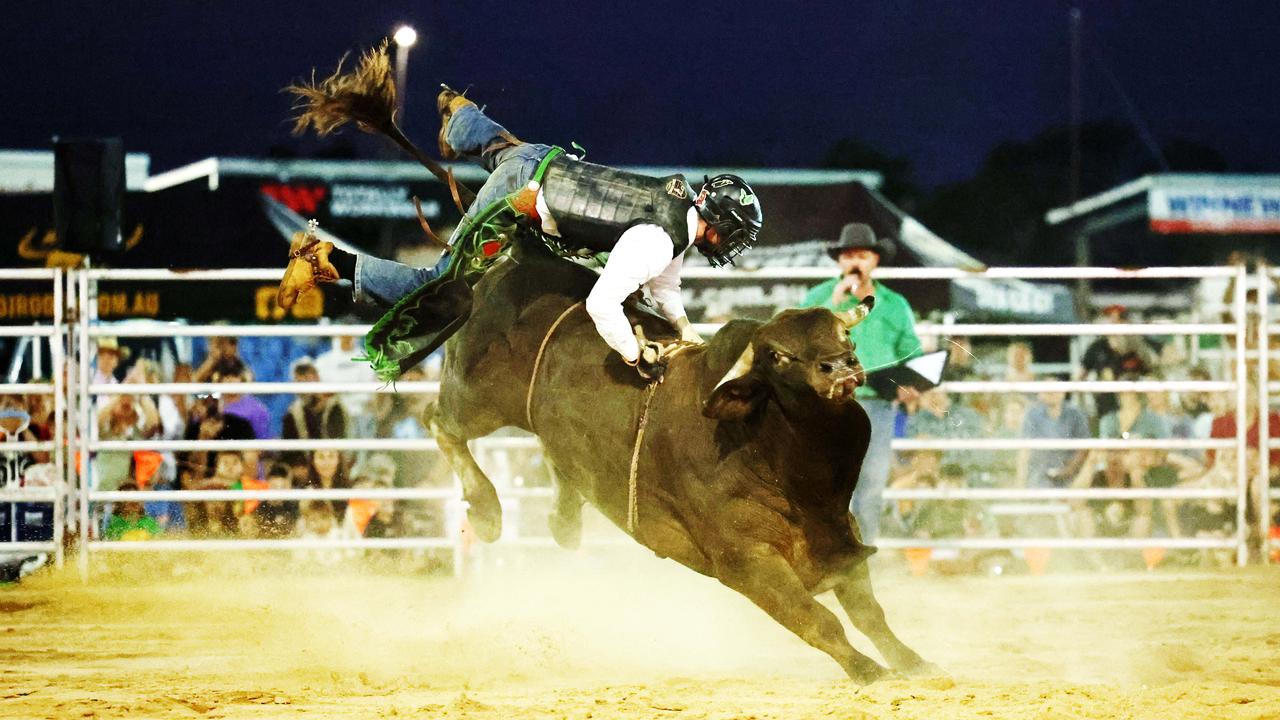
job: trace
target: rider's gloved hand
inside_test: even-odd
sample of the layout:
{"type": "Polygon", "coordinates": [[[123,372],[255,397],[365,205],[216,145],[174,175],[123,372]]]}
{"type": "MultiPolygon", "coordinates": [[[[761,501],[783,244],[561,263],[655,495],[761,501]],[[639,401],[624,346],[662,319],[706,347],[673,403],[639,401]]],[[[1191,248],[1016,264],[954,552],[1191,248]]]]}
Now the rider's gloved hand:
{"type": "Polygon", "coordinates": [[[667,365],[669,347],[659,342],[647,340],[641,327],[637,324],[634,329],[639,346],[639,355],[635,361],[628,361],[646,381],[653,382],[661,381],[667,365]]]}

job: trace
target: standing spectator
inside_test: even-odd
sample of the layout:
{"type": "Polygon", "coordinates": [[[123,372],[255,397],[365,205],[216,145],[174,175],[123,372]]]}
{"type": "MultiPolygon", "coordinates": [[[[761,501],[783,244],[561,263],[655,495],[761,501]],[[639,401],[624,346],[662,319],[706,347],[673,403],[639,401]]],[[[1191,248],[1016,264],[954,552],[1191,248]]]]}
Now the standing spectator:
{"type": "MultiPolygon", "coordinates": [[[[1021,437],[1032,439],[1088,439],[1090,435],[1087,420],[1079,409],[1067,401],[1065,391],[1047,391],[1037,394],[1037,401],[1027,410],[1022,427],[1021,437]]],[[[1088,450],[1024,450],[1019,451],[1017,472],[1018,486],[1038,488],[1063,487],[1076,475],[1086,458],[1088,450]]]]}
{"type": "MultiPolygon", "coordinates": [[[[846,311],[868,296],[875,296],[876,306],[867,318],[850,330],[850,338],[855,344],[861,363],[868,372],[899,363],[920,353],[921,345],[914,329],[913,312],[905,298],[871,277],[882,261],[891,261],[895,249],[891,240],[877,237],[870,225],[849,222],[842,230],[839,239],[828,247],[827,252],[838,264],[841,275],[811,288],[800,307],[825,307],[834,311],[846,311]]],[[[857,399],[869,417],[871,425],[870,445],[864,460],[851,505],[863,542],[870,544],[878,537],[884,490],[889,478],[892,459],[891,444],[895,419],[894,402],[878,398],[869,387],[864,386],[857,389],[857,399]]],[[[912,399],[919,394],[909,388],[900,388],[898,400],[912,399]]]]}
{"type": "Polygon", "coordinates": [[[116,337],[103,337],[97,339],[97,365],[90,384],[116,384],[118,380],[115,374],[123,359],[127,357],[127,348],[122,348],[116,337]]]}
{"type": "Polygon", "coordinates": [[[210,378],[213,382],[228,385],[227,389],[222,391],[223,397],[223,409],[225,413],[240,417],[247,421],[253,430],[255,439],[265,439],[273,437],[269,408],[254,396],[233,392],[234,384],[251,381],[251,374],[244,362],[239,357],[224,357],[215,366],[210,378]]]}
{"type": "Polygon", "coordinates": [[[225,359],[234,359],[243,361],[239,354],[238,337],[210,336],[207,341],[207,353],[201,365],[194,370],[193,378],[194,382],[208,382],[213,381],[213,375],[219,364],[225,359]]]}
{"type": "MultiPolygon", "coordinates": [[[[99,440],[140,440],[152,437],[160,431],[160,416],[152,399],[146,395],[121,395],[103,396],[97,419],[97,432],[99,440]]],[[[132,455],[128,452],[110,451],[99,453],[94,461],[97,475],[96,490],[113,490],[129,480],[132,455]]],[[[126,383],[145,383],[145,365],[137,362],[125,378],[126,383]]]]}
{"type": "MultiPolygon", "coordinates": [[[[1129,335],[1110,335],[1095,340],[1086,350],[1081,362],[1085,379],[1107,381],[1115,380],[1123,374],[1142,375],[1150,373],[1155,367],[1155,354],[1144,337],[1129,335]]],[[[1116,410],[1117,398],[1111,393],[1095,393],[1094,398],[1096,416],[1100,418],[1116,410]]],[[[1128,322],[1127,309],[1121,305],[1112,305],[1104,308],[1100,322],[1108,324],[1123,324],[1128,322]]]]}
{"type": "MultiPolygon", "coordinates": [[[[184,436],[185,440],[254,440],[252,429],[248,422],[238,416],[224,414],[221,397],[215,394],[205,394],[197,398],[193,405],[184,436]]],[[[212,450],[205,449],[185,452],[178,455],[179,485],[183,490],[201,489],[216,470],[212,450]]],[[[218,509],[201,507],[202,503],[187,503],[184,509],[187,518],[189,530],[194,533],[203,533],[208,525],[209,511],[218,509]]]]}
{"type": "MultiPolygon", "coordinates": [[[[308,393],[299,395],[289,406],[283,419],[281,435],[283,439],[339,439],[347,436],[348,419],[343,406],[332,393],[308,393]]],[[[303,357],[293,363],[292,374],[294,382],[318,382],[322,379],[310,358],[303,357]]],[[[283,454],[283,459],[292,466],[306,461],[303,452],[294,451],[283,454]]]]}
{"type": "MultiPolygon", "coordinates": [[[[331,348],[315,358],[314,367],[319,379],[325,382],[377,382],[377,377],[369,363],[352,359],[362,352],[356,345],[356,338],[346,335],[334,337],[331,348]]],[[[373,423],[373,395],[369,393],[343,393],[338,398],[347,419],[347,427],[344,431],[357,438],[375,438],[373,423]]]]}
{"type": "MultiPolygon", "coordinates": [[[[375,429],[377,437],[409,440],[427,438],[432,435],[422,422],[422,416],[431,399],[429,395],[418,393],[383,393],[375,397],[375,429]]],[[[396,451],[392,456],[399,468],[399,473],[396,483],[397,487],[411,487],[421,485],[435,463],[434,454],[427,451],[396,451]]],[[[408,383],[426,381],[426,373],[420,365],[407,370],[400,378],[408,383]]]]}

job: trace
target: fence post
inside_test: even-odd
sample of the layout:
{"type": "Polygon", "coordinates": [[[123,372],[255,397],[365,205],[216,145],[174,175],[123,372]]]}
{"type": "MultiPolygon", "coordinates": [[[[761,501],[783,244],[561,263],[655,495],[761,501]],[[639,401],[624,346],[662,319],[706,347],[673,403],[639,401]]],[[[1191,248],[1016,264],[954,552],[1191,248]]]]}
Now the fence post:
{"type": "Polygon", "coordinates": [[[49,337],[52,381],[54,393],[54,412],[53,435],[54,447],[52,453],[54,468],[54,500],[52,516],[55,565],[60,570],[64,564],[65,499],[67,495],[67,485],[65,481],[65,429],[63,418],[66,402],[65,392],[66,370],[64,347],[64,333],[63,290],[64,270],[60,268],[54,270],[52,333],[49,337]]]}
{"type": "Polygon", "coordinates": [[[1271,546],[1270,532],[1271,522],[1269,468],[1270,442],[1270,382],[1269,378],[1270,344],[1269,338],[1271,273],[1266,261],[1259,261],[1256,273],[1258,286],[1256,290],[1258,323],[1258,360],[1259,468],[1256,478],[1259,489],[1259,525],[1261,549],[1261,561],[1264,565],[1269,563],[1271,546]]]}
{"type": "Polygon", "coordinates": [[[78,290],[77,295],[78,303],[76,343],[79,359],[77,365],[78,388],[77,399],[77,449],[79,476],[79,496],[80,536],[78,563],[82,583],[89,580],[89,550],[91,516],[89,498],[91,485],[92,462],[87,449],[91,435],[91,422],[92,406],[88,396],[90,356],[89,339],[89,317],[91,313],[93,300],[89,294],[89,281],[87,269],[76,271],[78,290]]]}
{"type": "Polygon", "coordinates": [[[1247,397],[1248,393],[1247,370],[1247,331],[1248,323],[1246,298],[1247,266],[1242,262],[1237,264],[1234,286],[1235,329],[1236,339],[1236,410],[1235,414],[1237,482],[1238,497],[1236,526],[1237,554],[1237,565],[1245,566],[1248,558],[1246,512],[1249,490],[1247,458],[1247,397]]]}

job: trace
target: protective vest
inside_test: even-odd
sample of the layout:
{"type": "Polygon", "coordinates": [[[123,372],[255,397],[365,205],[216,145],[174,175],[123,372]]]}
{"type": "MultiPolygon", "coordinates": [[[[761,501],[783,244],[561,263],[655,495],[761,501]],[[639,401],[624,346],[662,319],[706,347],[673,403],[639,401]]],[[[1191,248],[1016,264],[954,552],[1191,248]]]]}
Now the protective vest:
{"type": "Polygon", "coordinates": [[[680,174],[658,179],[559,156],[551,160],[543,180],[543,196],[565,246],[599,252],[609,252],[624,231],[637,224],[656,224],[665,230],[672,239],[675,257],[683,253],[690,243],[687,214],[693,202],[690,186],[680,174]]]}

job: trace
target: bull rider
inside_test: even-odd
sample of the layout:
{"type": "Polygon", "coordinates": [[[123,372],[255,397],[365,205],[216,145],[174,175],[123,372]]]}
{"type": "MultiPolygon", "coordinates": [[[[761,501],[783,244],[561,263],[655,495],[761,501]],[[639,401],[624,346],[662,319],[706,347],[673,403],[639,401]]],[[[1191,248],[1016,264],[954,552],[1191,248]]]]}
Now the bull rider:
{"type": "Polygon", "coordinates": [[[695,191],[681,175],[654,178],[584,162],[554,146],[522,142],[489,117],[471,100],[446,86],[437,99],[442,121],[439,142],[442,157],[471,159],[491,172],[451,237],[450,249],[432,268],[418,268],[374,256],[349,254],[310,234],[297,233],[290,249],[290,260],[278,290],[278,304],[287,310],[301,292],[320,282],[353,281],[355,299],[391,308],[366,339],[366,351],[380,377],[391,380],[438,348],[465,321],[470,303],[470,288],[518,235],[537,233],[562,254],[609,252],[609,257],[584,304],[601,337],[648,381],[660,377],[664,361],[661,346],[636,338],[623,312],[622,302],[640,287],[647,287],[658,309],[689,343],[702,341],[686,317],[680,293],[683,256],[692,245],[717,267],[753,246],[763,223],[760,205],[755,193],[739,176],[724,174],[709,178],[695,191]]]}

